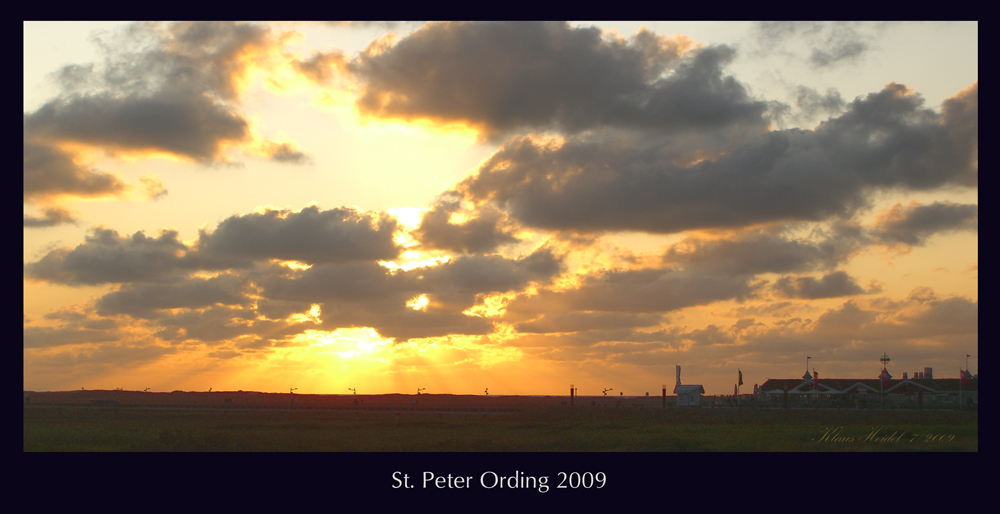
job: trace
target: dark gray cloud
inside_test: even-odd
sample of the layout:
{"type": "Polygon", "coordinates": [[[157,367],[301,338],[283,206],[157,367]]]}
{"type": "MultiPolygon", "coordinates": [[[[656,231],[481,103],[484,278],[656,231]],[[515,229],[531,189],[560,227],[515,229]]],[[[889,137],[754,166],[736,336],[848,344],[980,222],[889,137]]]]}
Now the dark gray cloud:
{"type": "Polygon", "coordinates": [[[55,99],[24,117],[24,131],[33,137],[61,141],[70,141],[87,144],[111,150],[160,151],[186,157],[201,162],[210,162],[219,158],[224,143],[241,141],[249,137],[249,125],[242,117],[224,106],[199,93],[189,95],[166,92],[151,96],[133,95],[122,97],[107,93],[55,99]]]}
{"type": "Polygon", "coordinates": [[[314,82],[321,84],[330,82],[340,74],[344,72],[348,60],[342,51],[336,50],[326,52],[314,52],[310,58],[292,61],[292,66],[300,73],[314,82]]]}
{"type": "Polygon", "coordinates": [[[95,328],[91,328],[72,323],[68,323],[58,327],[38,326],[23,326],[23,348],[44,348],[68,345],[76,345],[94,343],[105,343],[120,340],[128,336],[114,325],[95,328]]]}
{"type": "MultiPolygon", "coordinates": [[[[178,22],[169,24],[135,23],[112,38],[95,38],[105,57],[103,64],[67,65],[53,75],[63,92],[31,113],[24,113],[24,133],[31,139],[80,143],[97,147],[111,153],[120,151],[163,152],[203,163],[224,161],[223,152],[226,146],[251,142],[250,126],[237,107],[248,65],[277,44],[269,29],[257,24],[224,22],[178,22]]],[[[265,142],[263,150],[265,157],[282,162],[305,163],[306,157],[289,145],[265,142]]]]}
{"type": "Polygon", "coordinates": [[[166,355],[177,353],[177,348],[159,346],[145,341],[130,341],[126,343],[114,344],[101,344],[91,347],[83,347],[74,352],[62,352],[47,354],[32,354],[24,358],[31,361],[32,365],[55,370],[62,376],[74,373],[77,366],[85,367],[89,373],[104,371],[100,368],[119,370],[123,368],[134,367],[162,359],[166,355]]]}
{"type": "MultiPolygon", "coordinates": [[[[943,124],[950,128],[948,132],[949,141],[937,148],[942,160],[946,160],[955,167],[968,166],[967,156],[973,156],[976,173],[978,170],[978,80],[954,96],[945,100],[942,104],[943,124]]],[[[978,174],[968,177],[966,184],[978,184],[978,174]]]]}
{"type": "Polygon", "coordinates": [[[243,290],[246,284],[245,278],[232,274],[223,274],[207,279],[193,277],[180,282],[164,284],[125,284],[116,291],[107,294],[98,299],[96,303],[97,313],[103,316],[126,314],[135,317],[149,317],[155,310],[174,309],[195,309],[215,305],[237,305],[248,303],[248,298],[243,290]]]}
{"type": "Polygon", "coordinates": [[[432,267],[393,272],[373,262],[358,262],[342,264],[318,264],[306,270],[281,275],[270,274],[254,279],[262,289],[261,295],[267,299],[310,303],[329,302],[389,302],[404,307],[405,302],[420,294],[428,294],[436,302],[463,310],[471,306],[478,294],[519,290],[532,281],[549,279],[561,271],[562,261],[548,250],[540,250],[519,259],[508,259],[498,255],[472,255],[462,256],[432,267]]]}
{"type": "Polygon", "coordinates": [[[584,332],[598,330],[603,331],[619,329],[631,329],[637,327],[647,327],[658,326],[665,321],[664,315],[656,313],[589,312],[575,311],[566,312],[550,312],[530,321],[514,324],[519,333],[547,333],[584,332]]]}
{"type": "Polygon", "coordinates": [[[43,319],[58,322],[58,326],[27,326],[28,320],[23,328],[23,338],[24,348],[43,348],[70,345],[77,345],[93,343],[103,343],[120,340],[128,337],[127,331],[123,330],[124,326],[115,320],[96,316],[91,306],[79,306],[70,308],[62,308],[43,315],[43,319]]]}
{"type": "Polygon", "coordinates": [[[826,67],[837,63],[856,60],[860,58],[865,52],[869,50],[869,45],[861,41],[842,41],[827,49],[814,48],[810,57],[811,64],[816,67],[826,67]]]}
{"type": "Polygon", "coordinates": [[[489,201],[510,211],[514,218],[528,226],[582,232],[625,230],[667,233],[699,228],[740,227],[760,223],[795,220],[810,221],[850,217],[858,208],[868,206],[870,193],[883,189],[928,190],[949,184],[975,187],[978,183],[978,156],[977,85],[953,98],[943,116],[922,107],[922,98],[896,83],[849,104],[844,114],[810,130],[770,131],[712,159],[691,162],[646,140],[638,145],[625,139],[608,139],[594,135],[572,136],[562,145],[544,143],[528,137],[511,139],[456,189],[477,204],[489,201]]]}
{"type": "Polygon", "coordinates": [[[241,261],[245,267],[251,261],[272,259],[293,260],[311,264],[318,263],[339,263],[359,261],[389,260],[397,257],[401,251],[392,238],[398,227],[396,219],[386,213],[365,213],[346,206],[323,211],[313,205],[298,212],[269,209],[263,212],[232,216],[223,220],[213,232],[202,231],[196,246],[199,259],[241,261]]]}
{"type": "Polygon", "coordinates": [[[281,275],[267,275],[254,279],[260,289],[260,296],[270,301],[298,302],[302,305],[316,303],[321,306],[322,329],[331,329],[346,327],[373,327],[383,336],[404,340],[417,337],[443,336],[450,334],[486,334],[493,331],[492,321],[461,313],[474,305],[480,295],[521,290],[532,282],[544,283],[562,271],[562,260],[546,248],[518,259],[509,259],[496,255],[465,255],[433,267],[392,272],[372,262],[361,262],[341,264],[317,264],[309,269],[281,275]],[[421,295],[427,296],[428,305],[418,311],[406,303],[421,295]]]}
{"type": "Polygon", "coordinates": [[[76,164],[74,160],[75,154],[69,153],[50,145],[24,140],[23,147],[24,172],[23,179],[23,191],[25,203],[61,195],[66,195],[82,197],[94,197],[121,195],[127,188],[126,184],[114,175],[76,164]]]}
{"type": "Polygon", "coordinates": [[[764,128],[766,104],[752,100],[744,87],[721,71],[735,53],[728,47],[703,48],[684,55],[693,43],[685,37],[671,38],[643,30],[626,41],[610,37],[597,28],[574,28],[559,22],[449,22],[428,24],[388,47],[363,53],[347,67],[362,81],[364,89],[357,106],[364,112],[378,117],[431,119],[446,122],[465,122],[476,126],[489,138],[516,131],[553,129],[573,133],[604,125],[690,131],[697,128],[715,128],[735,124],[764,128]]]}
{"type": "Polygon", "coordinates": [[[829,117],[839,115],[847,105],[837,90],[832,88],[828,89],[825,94],[821,94],[814,89],[803,86],[799,86],[794,89],[793,94],[798,111],[795,118],[800,121],[810,121],[818,118],[822,116],[829,117]]]}
{"type": "Polygon", "coordinates": [[[761,21],[754,24],[751,33],[756,40],[757,52],[762,53],[785,52],[803,59],[816,69],[846,64],[855,64],[864,60],[865,54],[875,46],[879,33],[884,27],[885,23],[877,23],[854,21],[822,22],[816,21],[761,21]]]}
{"type": "Polygon", "coordinates": [[[903,244],[913,246],[922,246],[930,236],[937,233],[953,231],[978,231],[978,204],[960,204],[949,202],[937,202],[927,205],[921,205],[913,201],[905,207],[898,203],[886,211],[879,214],[872,229],[872,234],[875,239],[887,244],[903,244]]]}
{"type": "Polygon", "coordinates": [[[26,278],[70,285],[91,285],[107,283],[142,282],[160,282],[177,280],[187,273],[184,255],[188,248],[179,240],[177,231],[162,231],[158,237],[148,237],[141,231],[129,236],[121,236],[114,230],[98,228],[85,237],[85,241],[75,248],[55,248],[38,261],[24,265],[24,274],[26,278]]]}
{"type": "Polygon", "coordinates": [[[155,318],[156,326],[161,327],[155,334],[157,338],[173,343],[196,341],[213,345],[220,345],[235,341],[238,347],[263,347],[282,344],[282,340],[311,328],[317,328],[315,324],[287,322],[282,320],[264,320],[256,319],[256,311],[246,306],[215,305],[207,308],[195,310],[183,310],[176,312],[160,311],[155,318]]]}
{"type": "Polygon", "coordinates": [[[604,271],[582,277],[578,288],[558,291],[544,288],[533,296],[521,296],[508,304],[505,319],[514,322],[526,322],[535,320],[540,314],[567,312],[662,313],[698,305],[703,305],[723,300],[745,298],[757,288],[747,276],[732,276],[676,270],[672,268],[654,268],[625,271],[604,271]]]}
{"type": "Polygon", "coordinates": [[[444,264],[429,268],[416,274],[425,287],[431,287],[430,291],[438,296],[471,306],[471,300],[478,294],[518,291],[533,281],[544,282],[564,271],[563,258],[554,254],[551,249],[544,248],[518,259],[510,259],[497,255],[473,255],[461,256],[444,264]]]}
{"type": "Polygon", "coordinates": [[[202,92],[226,100],[238,99],[242,93],[240,82],[244,77],[251,59],[268,50],[275,43],[270,29],[264,25],[240,22],[210,21],[164,23],[160,22],[135,22],[116,34],[101,33],[92,38],[101,50],[105,61],[100,65],[70,65],[57,72],[58,79],[68,93],[87,93],[94,90],[107,89],[124,94],[148,94],[160,91],[189,92],[202,92]]]}
{"type": "Polygon", "coordinates": [[[49,207],[43,209],[42,216],[24,216],[23,222],[25,228],[38,228],[49,227],[61,224],[70,223],[76,224],[77,220],[69,210],[57,207],[49,207]]]}
{"type": "Polygon", "coordinates": [[[512,228],[505,221],[505,213],[495,208],[484,206],[475,212],[472,218],[460,224],[450,223],[451,214],[461,211],[461,203],[454,193],[449,193],[438,198],[433,207],[422,216],[420,226],[410,234],[426,248],[448,250],[463,253],[491,252],[501,245],[515,243],[519,241],[512,233],[512,228]]]}
{"type": "Polygon", "coordinates": [[[855,282],[853,278],[843,271],[837,271],[826,274],[819,279],[807,276],[795,277],[782,277],[775,283],[774,288],[780,295],[790,298],[813,299],[827,298],[865,294],[865,290],[855,282]]]}
{"type": "Polygon", "coordinates": [[[604,359],[607,355],[613,355],[629,351],[635,351],[639,357],[649,358],[650,352],[671,347],[683,342],[682,330],[674,327],[665,330],[641,331],[627,328],[582,330],[577,332],[565,331],[558,333],[524,333],[505,343],[515,347],[542,350],[545,359],[556,360],[584,360],[588,358],[604,359]]]}
{"type": "Polygon", "coordinates": [[[379,20],[326,20],[318,22],[320,23],[336,27],[345,27],[355,29],[367,29],[374,28],[392,30],[415,26],[425,23],[425,21],[415,20],[391,20],[387,21],[379,20]]]}
{"type": "Polygon", "coordinates": [[[978,333],[978,302],[962,297],[939,298],[930,291],[919,291],[902,301],[873,299],[865,302],[850,300],[837,307],[825,310],[817,320],[794,318],[765,323],[745,317],[730,326],[715,324],[699,327],[671,326],[652,331],[623,328],[521,334],[506,344],[524,349],[538,359],[558,361],[620,362],[641,365],[675,364],[678,358],[697,358],[725,362],[737,355],[741,361],[767,363],[787,360],[782,356],[803,354],[821,355],[824,362],[842,360],[854,362],[873,358],[886,349],[910,355],[934,355],[912,345],[914,339],[943,343],[964,340],[978,333]],[[878,343],[876,351],[867,343],[878,343]]]}
{"type": "Polygon", "coordinates": [[[668,247],[663,256],[663,263],[668,264],[682,265],[687,269],[709,272],[742,275],[750,275],[762,273],[780,273],[810,271],[817,268],[832,267],[846,260],[862,241],[850,244],[849,236],[842,235],[821,237],[818,242],[805,239],[790,239],[776,231],[748,230],[729,238],[705,240],[694,237],[688,237],[668,247]]]}
{"type": "MultiPolygon", "coordinates": [[[[765,363],[791,355],[822,353],[824,361],[843,360],[856,361],[870,359],[884,351],[904,353],[911,358],[932,358],[938,350],[927,351],[937,346],[913,345],[914,340],[934,341],[940,344],[968,341],[968,337],[978,335],[978,302],[964,297],[939,298],[926,288],[917,288],[907,299],[900,301],[878,298],[865,302],[851,299],[839,306],[825,311],[815,321],[797,318],[777,321],[771,325],[742,332],[739,339],[745,344],[741,347],[749,359],[754,355],[765,363]]],[[[872,377],[878,372],[873,370],[872,377]]]]}
{"type": "Polygon", "coordinates": [[[825,339],[892,340],[918,339],[944,335],[978,334],[978,302],[962,297],[923,299],[913,298],[899,304],[891,316],[884,316],[881,309],[864,307],[852,299],[839,307],[828,311],[817,319],[810,332],[825,339]]]}
{"type": "MultiPolygon", "coordinates": [[[[96,228],[75,248],[55,248],[39,260],[24,265],[25,278],[72,285],[90,285],[106,283],[153,282],[174,282],[182,279],[195,270],[221,270],[237,268],[252,268],[255,263],[272,259],[293,260],[309,263],[336,263],[370,261],[396,258],[401,250],[392,239],[397,227],[396,219],[384,213],[365,213],[346,207],[322,211],[316,207],[308,207],[298,212],[270,210],[260,213],[233,216],[222,221],[213,233],[202,231],[198,241],[190,248],[180,241],[176,231],[162,231],[158,237],[148,237],[141,231],[129,236],[122,236],[110,229],[96,228]]],[[[268,268],[269,271],[279,273],[286,268],[268,268]]]]}

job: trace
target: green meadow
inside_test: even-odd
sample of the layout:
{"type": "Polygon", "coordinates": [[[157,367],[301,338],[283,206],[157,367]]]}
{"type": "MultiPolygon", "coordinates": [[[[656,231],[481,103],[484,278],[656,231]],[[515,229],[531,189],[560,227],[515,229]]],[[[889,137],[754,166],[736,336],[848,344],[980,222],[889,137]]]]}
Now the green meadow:
{"type": "Polygon", "coordinates": [[[24,407],[24,451],[117,452],[204,452],[213,451],[268,452],[675,452],[703,451],[718,452],[764,451],[770,452],[833,451],[846,452],[978,451],[978,412],[950,411],[746,410],[700,409],[551,408],[502,413],[462,412],[410,412],[402,413],[363,411],[291,412],[225,410],[200,411],[50,407],[24,407]]]}

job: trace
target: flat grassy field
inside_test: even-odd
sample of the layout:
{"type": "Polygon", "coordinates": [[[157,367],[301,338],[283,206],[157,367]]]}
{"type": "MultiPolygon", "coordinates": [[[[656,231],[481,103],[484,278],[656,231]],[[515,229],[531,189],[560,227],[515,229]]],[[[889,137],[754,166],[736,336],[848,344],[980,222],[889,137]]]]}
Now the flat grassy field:
{"type": "Polygon", "coordinates": [[[505,413],[333,411],[329,412],[201,411],[25,406],[23,451],[120,452],[184,451],[301,452],[723,452],[761,451],[774,452],[829,451],[849,452],[978,451],[978,413],[954,411],[909,411],[658,409],[550,408],[505,413]]]}

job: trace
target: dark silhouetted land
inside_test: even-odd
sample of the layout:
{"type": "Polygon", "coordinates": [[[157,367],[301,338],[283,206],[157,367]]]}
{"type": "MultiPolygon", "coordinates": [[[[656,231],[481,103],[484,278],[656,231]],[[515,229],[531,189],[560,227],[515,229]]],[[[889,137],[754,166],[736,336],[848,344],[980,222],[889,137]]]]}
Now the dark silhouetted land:
{"type": "Polygon", "coordinates": [[[525,451],[529,452],[662,451],[978,451],[978,412],[948,411],[722,408],[662,408],[662,398],[578,397],[571,408],[567,397],[470,396],[454,395],[301,395],[253,393],[150,393],[119,391],[77,391],[60,393],[30,393],[24,409],[24,451],[525,451]]]}

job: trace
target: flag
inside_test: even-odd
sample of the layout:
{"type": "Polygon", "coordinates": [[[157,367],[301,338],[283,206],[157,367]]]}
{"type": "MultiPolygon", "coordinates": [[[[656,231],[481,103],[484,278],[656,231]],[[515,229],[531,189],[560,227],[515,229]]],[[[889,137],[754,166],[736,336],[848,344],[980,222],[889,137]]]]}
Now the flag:
{"type": "Polygon", "coordinates": [[[886,385],[888,384],[888,380],[891,378],[886,369],[883,369],[879,377],[881,379],[882,385],[886,385]]]}
{"type": "Polygon", "coordinates": [[[970,373],[966,370],[964,371],[960,369],[961,381],[962,385],[967,385],[970,378],[970,373]]]}
{"type": "Polygon", "coordinates": [[[738,385],[743,385],[742,374],[742,373],[738,368],[739,377],[738,381],[738,385]]]}
{"type": "Polygon", "coordinates": [[[813,387],[814,389],[818,387],[818,373],[817,371],[816,373],[814,369],[813,376],[813,387]]]}

